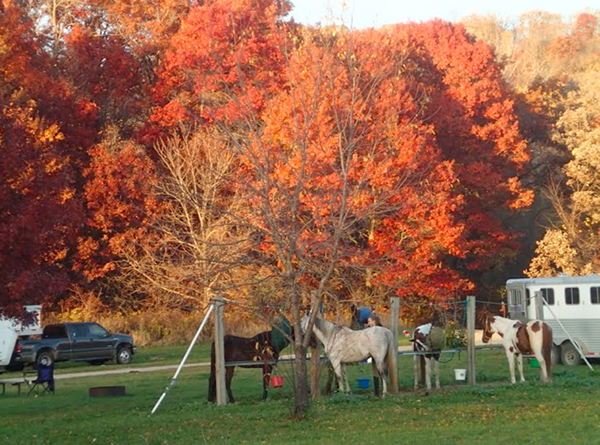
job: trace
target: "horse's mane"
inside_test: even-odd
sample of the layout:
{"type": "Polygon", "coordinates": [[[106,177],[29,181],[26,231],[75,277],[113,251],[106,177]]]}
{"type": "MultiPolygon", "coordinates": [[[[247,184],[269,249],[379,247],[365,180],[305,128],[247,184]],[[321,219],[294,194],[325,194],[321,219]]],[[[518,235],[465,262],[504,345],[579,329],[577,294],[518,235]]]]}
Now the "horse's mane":
{"type": "Polygon", "coordinates": [[[345,331],[356,332],[351,329],[345,326],[337,324],[319,317],[315,317],[315,324],[320,330],[324,330],[324,326],[326,326],[331,325],[334,332],[345,331]]]}
{"type": "Polygon", "coordinates": [[[476,321],[481,325],[485,325],[485,324],[489,317],[495,316],[499,316],[498,315],[491,312],[489,308],[487,306],[485,307],[479,311],[476,317],[476,321]]]}

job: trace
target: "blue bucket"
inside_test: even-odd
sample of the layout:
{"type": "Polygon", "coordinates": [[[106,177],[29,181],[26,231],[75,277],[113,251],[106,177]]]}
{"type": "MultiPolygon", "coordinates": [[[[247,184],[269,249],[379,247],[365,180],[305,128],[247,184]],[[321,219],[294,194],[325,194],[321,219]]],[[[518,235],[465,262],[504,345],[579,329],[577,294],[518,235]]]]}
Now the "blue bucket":
{"type": "Polygon", "coordinates": [[[358,380],[357,378],[358,386],[361,389],[368,389],[370,385],[370,378],[359,378],[358,380]]]}

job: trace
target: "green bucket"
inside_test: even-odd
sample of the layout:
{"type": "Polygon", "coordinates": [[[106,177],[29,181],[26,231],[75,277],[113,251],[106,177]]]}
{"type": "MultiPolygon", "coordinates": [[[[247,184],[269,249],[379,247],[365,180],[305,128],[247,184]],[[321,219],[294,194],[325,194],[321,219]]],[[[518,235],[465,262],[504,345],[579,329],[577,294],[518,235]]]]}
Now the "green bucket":
{"type": "Polygon", "coordinates": [[[530,364],[531,368],[540,368],[540,366],[539,361],[535,358],[531,358],[530,360],[530,364]]]}

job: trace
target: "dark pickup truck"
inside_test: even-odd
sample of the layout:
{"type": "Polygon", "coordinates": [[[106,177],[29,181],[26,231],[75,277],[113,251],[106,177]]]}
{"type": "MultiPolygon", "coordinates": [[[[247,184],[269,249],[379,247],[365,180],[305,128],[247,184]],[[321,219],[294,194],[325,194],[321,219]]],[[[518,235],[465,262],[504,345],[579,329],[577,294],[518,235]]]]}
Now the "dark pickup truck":
{"type": "Polygon", "coordinates": [[[97,323],[84,322],[86,323],[65,323],[46,325],[43,330],[42,338],[38,340],[19,340],[16,346],[13,358],[16,364],[36,366],[40,364],[48,366],[55,362],[64,361],[83,361],[93,364],[99,364],[112,360],[120,364],[129,364],[136,349],[131,336],[123,334],[112,334],[97,323]]]}

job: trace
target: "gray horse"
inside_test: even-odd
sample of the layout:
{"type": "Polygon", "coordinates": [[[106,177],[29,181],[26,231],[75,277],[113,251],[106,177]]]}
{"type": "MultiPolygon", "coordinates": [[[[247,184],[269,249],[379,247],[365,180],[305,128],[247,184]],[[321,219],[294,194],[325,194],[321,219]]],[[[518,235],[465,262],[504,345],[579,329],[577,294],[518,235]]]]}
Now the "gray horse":
{"type": "MultiPolygon", "coordinates": [[[[387,393],[386,375],[388,367],[392,365],[392,359],[395,349],[392,332],[387,328],[380,326],[371,327],[360,331],[356,331],[344,326],[337,325],[317,317],[313,327],[313,332],[324,346],[325,351],[338,378],[339,387],[341,391],[350,392],[350,387],[344,364],[359,362],[368,358],[372,358],[373,373],[375,377],[380,377],[383,382],[383,396],[387,393]]],[[[302,319],[302,328],[305,333],[310,316],[306,314],[302,319]]]]}

